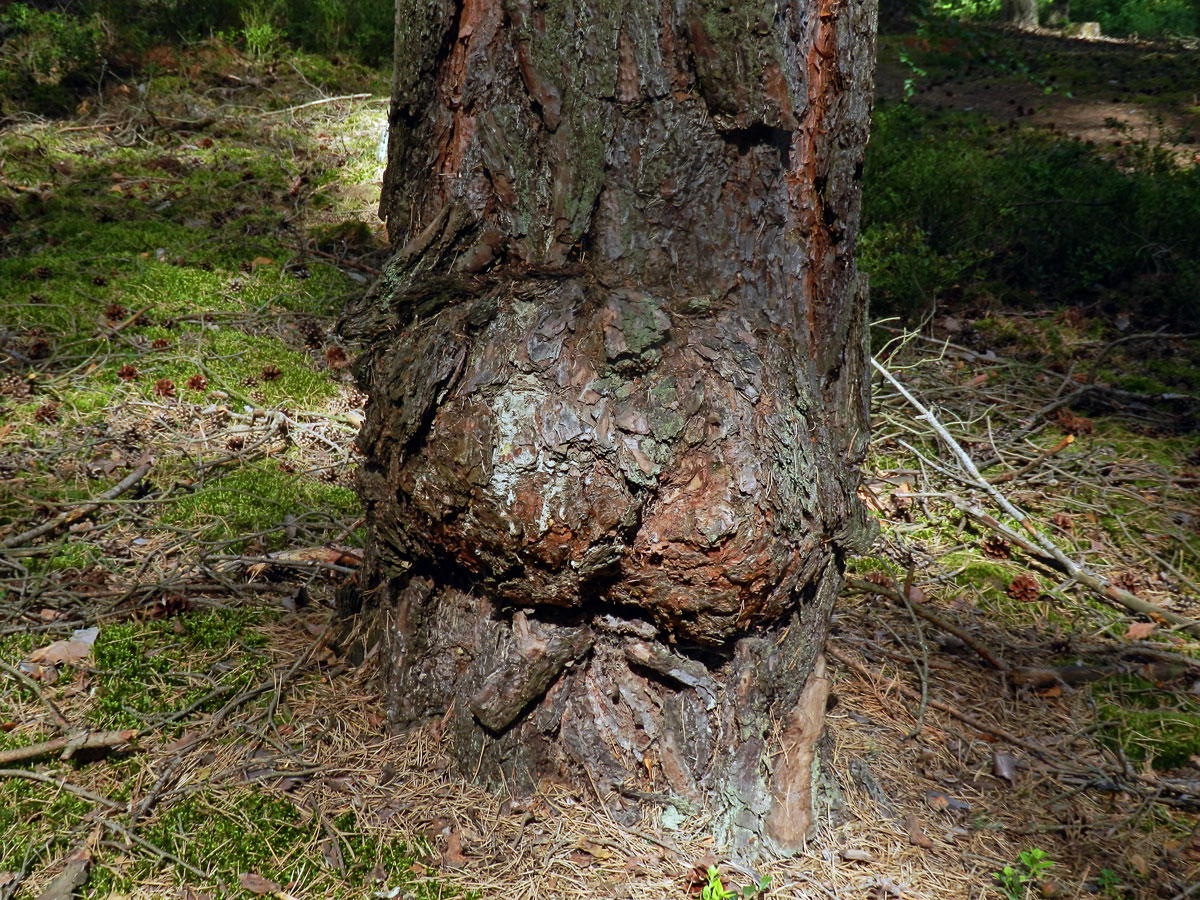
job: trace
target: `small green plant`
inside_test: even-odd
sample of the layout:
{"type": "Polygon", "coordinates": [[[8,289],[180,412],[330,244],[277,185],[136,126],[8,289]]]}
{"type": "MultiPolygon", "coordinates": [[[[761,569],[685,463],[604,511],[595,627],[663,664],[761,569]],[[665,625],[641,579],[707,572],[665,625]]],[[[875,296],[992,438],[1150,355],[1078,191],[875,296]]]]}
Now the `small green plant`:
{"type": "Polygon", "coordinates": [[[771,880],[770,876],[762,876],[757,883],[749,884],[736,891],[726,887],[719,870],[715,865],[707,868],[707,881],[701,892],[701,900],[732,900],[737,897],[741,900],[749,900],[765,894],[769,888],[771,880]]]}
{"type": "Polygon", "coordinates": [[[1122,894],[1121,889],[1122,879],[1112,869],[1104,868],[1100,870],[1096,881],[1098,892],[1103,896],[1111,898],[1119,898],[1122,894]]]}
{"type": "Polygon", "coordinates": [[[914,96],[917,81],[927,75],[926,71],[916,64],[908,48],[902,48],[899,55],[900,61],[908,70],[904,83],[904,96],[907,101],[914,96]]]}
{"type": "Polygon", "coordinates": [[[1041,848],[1031,848],[1020,852],[1016,865],[1007,865],[1000,871],[992,873],[1009,900],[1024,900],[1028,895],[1030,885],[1036,885],[1044,880],[1046,873],[1055,864],[1041,848]]]}
{"type": "Polygon", "coordinates": [[[243,26],[242,31],[248,53],[257,60],[263,60],[275,55],[284,33],[277,25],[279,10],[279,4],[270,0],[248,4],[241,13],[243,26]]]}
{"type": "Polygon", "coordinates": [[[730,900],[736,896],[736,892],[725,887],[719,869],[715,866],[709,866],[707,870],[707,882],[701,890],[701,900],[730,900]]]}
{"type": "Polygon", "coordinates": [[[759,881],[755,884],[750,884],[743,887],[739,893],[742,900],[749,900],[763,895],[768,891],[771,880],[770,876],[765,875],[760,877],[759,881]]]}

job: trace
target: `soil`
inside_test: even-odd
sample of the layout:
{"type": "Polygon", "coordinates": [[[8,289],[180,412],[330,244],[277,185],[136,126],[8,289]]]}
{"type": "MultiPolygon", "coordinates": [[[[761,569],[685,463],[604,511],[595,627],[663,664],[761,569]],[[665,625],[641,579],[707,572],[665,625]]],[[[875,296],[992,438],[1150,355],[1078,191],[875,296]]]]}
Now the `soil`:
{"type": "MultiPolygon", "coordinates": [[[[1200,162],[1200,78],[1185,76],[1196,52],[1178,45],[1109,38],[1090,39],[1044,30],[1034,33],[1002,32],[1013,53],[1033,60],[1027,73],[1015,73],[1002,61],[980,62],[974,52],[963,51],[956,60],[954,43],[940,61],[926,65],[928,74],[915,80],[911,102],[924,109],[978,113],[993,125],[1035,127],[1096,145],[1112,156],[1119,156],[1123,148],[1142,143],[1165,148],[1182,163],[1200,162]]],[[[914,76],[900,58],[901,49],[918,56],[932,45],[928,39],[905,36],[882,41],[876,80],[877,103],[904,100],[906,81],[914,76]]]]}

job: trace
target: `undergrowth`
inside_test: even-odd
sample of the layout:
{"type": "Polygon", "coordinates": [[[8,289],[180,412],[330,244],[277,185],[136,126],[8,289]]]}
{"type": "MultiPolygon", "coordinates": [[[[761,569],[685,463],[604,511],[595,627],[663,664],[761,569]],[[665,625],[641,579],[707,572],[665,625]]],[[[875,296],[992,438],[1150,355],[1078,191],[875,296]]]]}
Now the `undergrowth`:
{"type": "Polygon", "coordinates": [[[927,111],[908,104],[893,104],[876,110],[865,172],[861,264],[871,276],[877,310],[918,317],[942,305],[976,301],[1022,307],[1038,304],[1084,304],[1102,300],[1112,309],[1195,322],[1200,312],[1200,166],[1178,167],[1166,151],[1147,144],[1128,148],[1121,164],[1109,159],[1082,142],[1047,133],[988,124],[976,114],[927,111]]]}

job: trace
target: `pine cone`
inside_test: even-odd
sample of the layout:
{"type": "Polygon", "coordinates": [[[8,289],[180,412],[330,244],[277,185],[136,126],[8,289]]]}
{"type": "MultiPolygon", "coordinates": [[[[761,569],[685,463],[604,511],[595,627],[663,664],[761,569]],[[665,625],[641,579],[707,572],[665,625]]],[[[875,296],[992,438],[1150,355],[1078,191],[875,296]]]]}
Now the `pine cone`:
{"type": "Polygon", "coordinates": [[[11,396],[18,399],[26,397],[31,393],[31,387],[27,379],[12,375],[0,380],[0,394],[11,396]]]}
{"type": "Polygon", "coordinates": [[[990,535],[982,540],[980,545],[983,555],[991,559],[1006,559],[1010,557],[1010,546],[1007,540],[997,535],[990,535]]]}
{"type": "Polygon", "coordinates": [[[37,422],[45,424],[53,423],[58,421],[60,417],[57,403],[51,401],[39,407],[34,414],[34,418],[37,422]]]}
{"type": "Polygon", "coordinates": [[[864,580],[883,587],[892,587],[893,579],[887,573],[879,570],[871,570],[864,575],[864,580]]]}
{"type": "Polygon", "coordinates": [[[1146,587],[1145,579],[1137,572],[1129,570],[1125,570],[1115,575],[1109,579],[1112,584],[1135,595],[1139,594],[1140,590],[1146,587]]]}
{"type": "Polygon", "coordinates": [[[1032,602],[1037,600],[1041,593],[1039,582],[1035,577],[1028,575],[1019,575],[1010,582],[1007,591],[1008,596],[1015,600],[1022,602],[1032,602]]]}

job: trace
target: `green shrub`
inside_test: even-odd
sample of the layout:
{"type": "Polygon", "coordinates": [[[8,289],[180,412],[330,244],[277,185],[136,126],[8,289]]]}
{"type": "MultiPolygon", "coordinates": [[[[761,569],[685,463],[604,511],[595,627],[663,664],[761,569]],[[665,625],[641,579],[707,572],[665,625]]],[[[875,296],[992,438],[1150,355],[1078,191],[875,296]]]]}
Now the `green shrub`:
{"type": "MultiPolygon", "coordinates": [[[[240,0],[85,0],[67,7],[71,12],[39,9],[35,3],[16,3],[0,12],[0,33],[8,31],[8,39],[0,44],[0,93],[46,103],[47,86],[58,86],[65,81],[94,78],[108,67],[136,66],[140,56],[152,47],[220,35],[244,45],[250,55],[261,60],[277,55],[286,45],[328,55],[340,55],[375,68],[390,65],[395,11],[391,0],[259,0],[247,3],[240,0]]],[[[55,92],[55,112],[73,105],[69,89],[55,92]]]]}
{"type": "Polygon", "coordinates": [[[301,47],[328,54],[348,54],[364,64],[375,66],[390,64],[393,45],[394,9],[392,0],[286,0],[289,39],[301,47]]]}
{"type": "Polygon", "coordinates": [[[1119,36],[1134,34],[1145,37],[1177,36],[1196,35],[1200,29],[1200,5],[1194,0],[1074,0],[1071,9],[1073,19],[1077,21],[1097,21],[1104,33],[1119,36]]]}
{"type": "Polygon", "coordinates": [[[282,5],[276,0],[260,0],[246,5],[241,13],[242,31],[247,51],[254,59],[263,60],[278,54],[284,35],[278,24],[282,5]]]}
{"type": "Polygon", "coordinates": [[[967,278],[1002,285],[1008,302],[1019,302],[1034,291],[1053,303],[1092,302],[1098,291],[1120,293],[1128,309],[1175,315],[1194,322],[1198,316],[1196,286],[1200,279],[1200,166],[1179,167],[1163,149],[1146,144],[1127,147],[1119,163],[1105,159],[1093,146],[1050,134],[990,127],[973,115],[924,112],[905,103],[877,111],[865,166],[862,265],[872,278],[876,310],[907,316],[967,278]]]}
{"type": "Polygon", "coordinates": [[[57,109],[71,105],[71,94],[65,88],[74,83],[94,80],[103,70],[110,41],[106,25],[99,15],[79,16],[35,8],[23,3],[16,3],[0,12],[0,29],[8,33],[7,39],[0,43],[0,95],[37,102],[57,109]]]}

